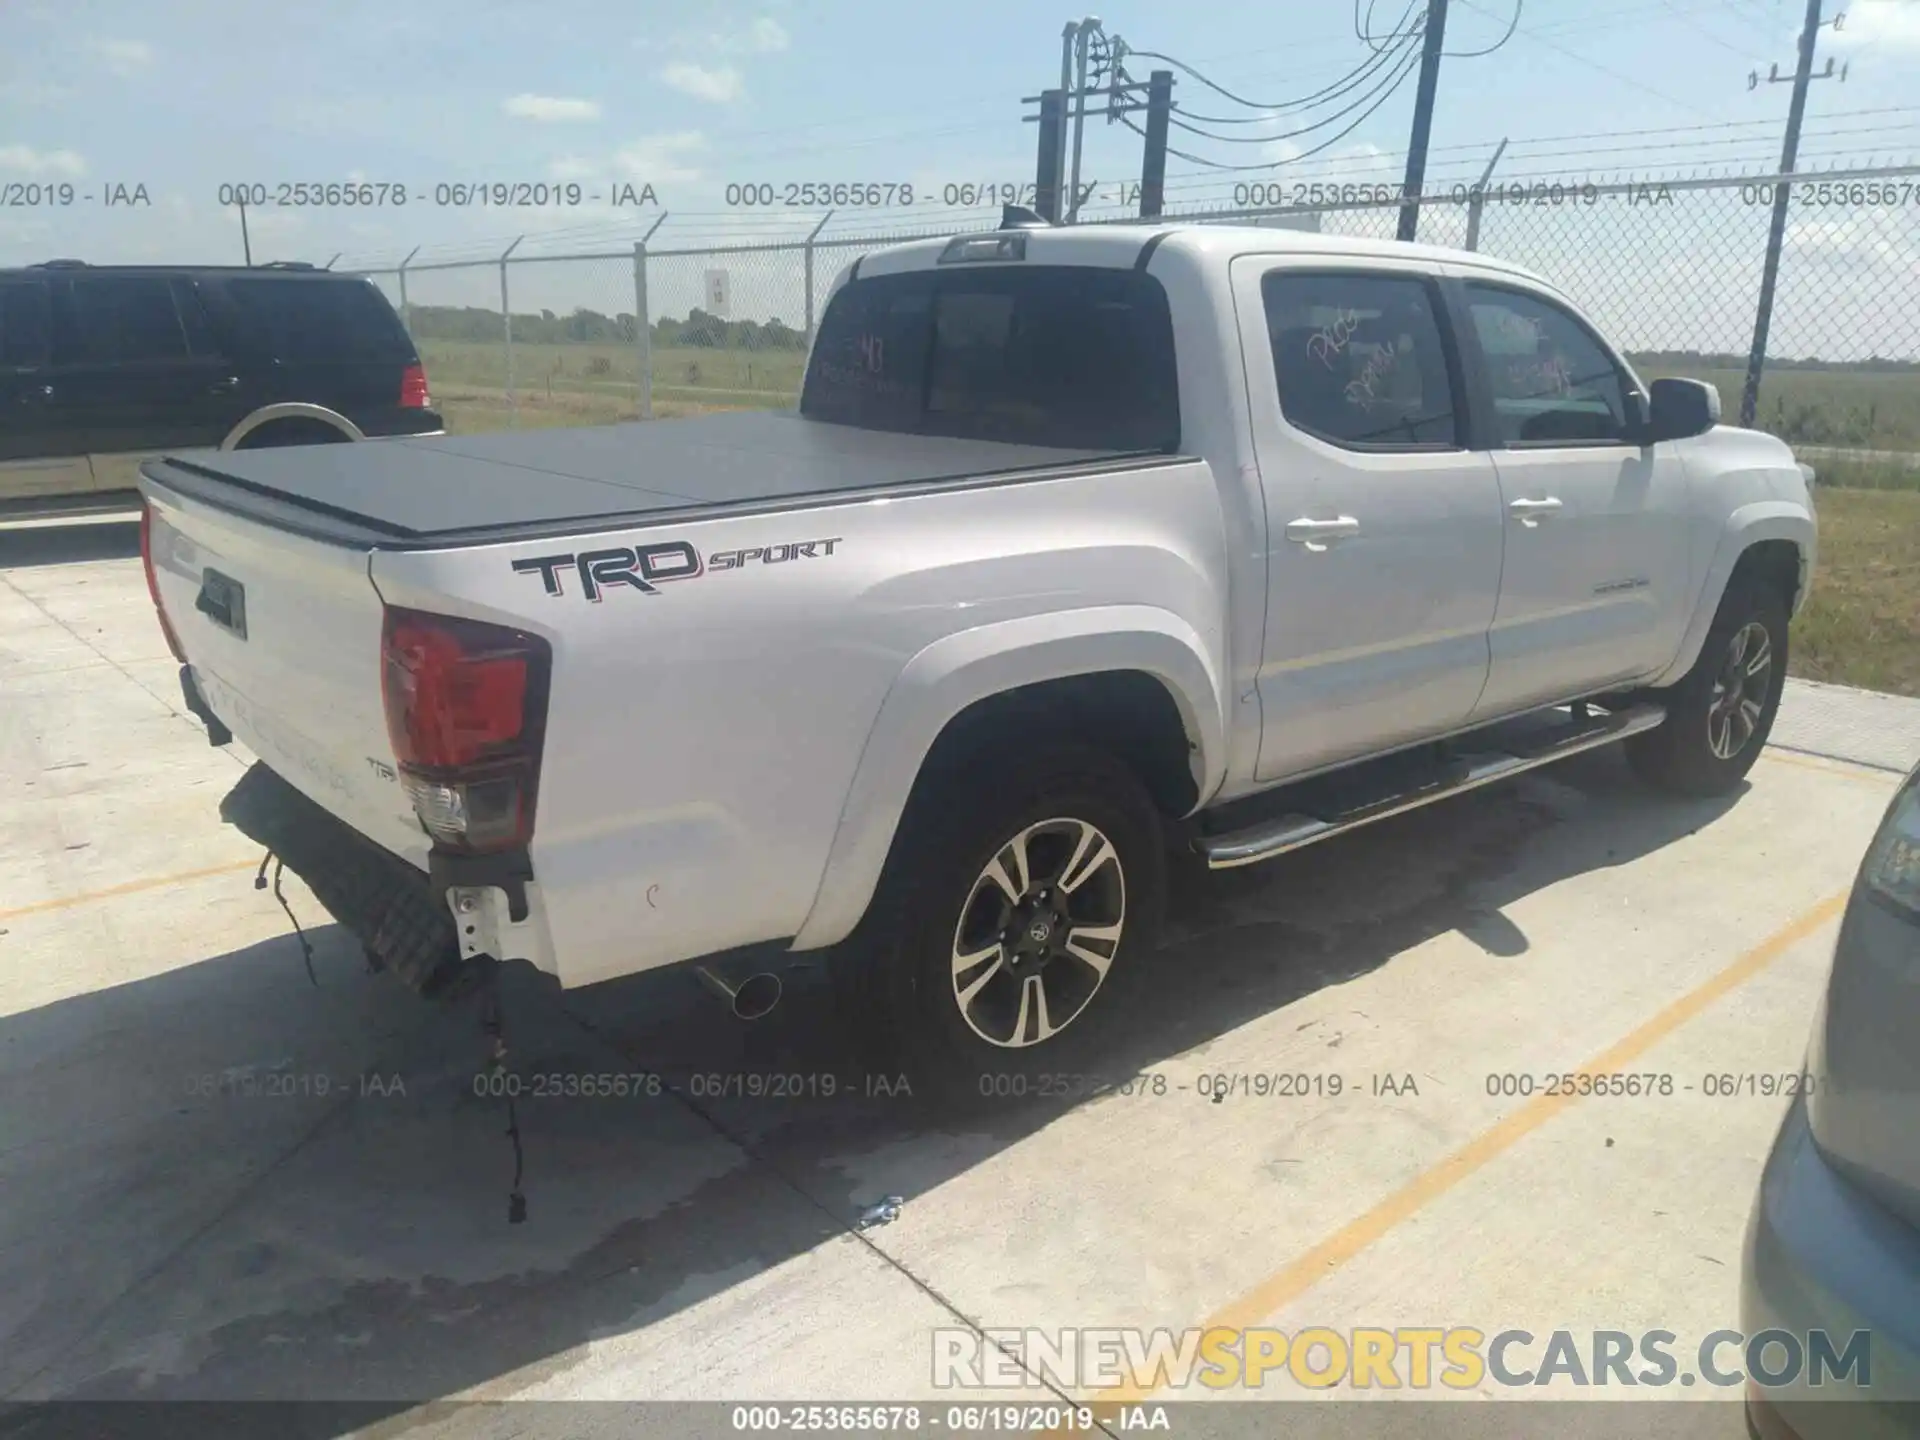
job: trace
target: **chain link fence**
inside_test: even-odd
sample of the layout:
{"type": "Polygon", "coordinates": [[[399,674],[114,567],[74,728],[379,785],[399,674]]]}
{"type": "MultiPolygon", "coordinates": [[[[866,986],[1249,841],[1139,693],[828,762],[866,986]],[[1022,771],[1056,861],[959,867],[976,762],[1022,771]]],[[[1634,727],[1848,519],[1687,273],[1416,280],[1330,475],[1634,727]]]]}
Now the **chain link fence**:
{"type": "MultiPolygon", "coordinates": [[[[639,244],[627,250],[360,270],[377,281],[405,316],[452,429],[593,423],[730,408],[788,406],[795,402],[817,307],[836,272],[865,251],[939,230],[817,238],[701,249],[639,244]]],[[[1739,411],[1777,176],[1757,175],[1603,184],[1520,180],[1435,195],[1421,202],[1420,241],[1483,252],[1538,271],[1576,299],[1649,375],[1688,374],[1718,383],[1729,416],[1739,411]]],[[[1920,455],[1920,166],[1815,173],[1795,178],[1756,422],[1801,446],[1920,455]]],[[[1391,240],[1399,220],[1397,201],[1377,199],[1324,207],[1172,212],[1164,219],[1277,226],[1391,240]]]]}

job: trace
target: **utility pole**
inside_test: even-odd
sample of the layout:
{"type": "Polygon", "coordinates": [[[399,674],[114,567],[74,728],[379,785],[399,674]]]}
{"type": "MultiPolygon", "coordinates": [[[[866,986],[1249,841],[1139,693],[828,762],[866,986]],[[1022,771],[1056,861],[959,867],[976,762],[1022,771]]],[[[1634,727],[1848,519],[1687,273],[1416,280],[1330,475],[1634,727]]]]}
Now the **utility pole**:
{"type": "Polygon", "coordinates": [[[1443,48],[1448,0],[1428,0],[1423,35],[1423,48],[1397,234],[1399,241],[1412,242],[1416,236],[1420,206],[1418,200],[1423,185],[1432,115],[1443,48]]]}
{"type": "MultiPolygon", "coordinates": [[[[1751,428],[1755,419],[1790,196],[1791,183],[1782,179],[1774,185],[1773,207],[1752,342],[1740,407],[1740,425],[1751,428]]],[[[1818,35],[1821,28],[1821,0],[1808,0],[1802,32],[1778,174],[1788,176],[1794,170],[1818,35]]],[[[1833,76],[1831,60],[1822,79],[1833,76]]],[[[1749,89],[1758,85],[1757,76],[1750,80],[1749,89]]]]}
{"type": "Polygon", "coordinates": [[[243,241],[243,252],[245,264],[249,269],[252,265],[250,243],[246,214],[246,204],[243,198],[238,205],[243,241]]]}
{"type": "Polygon", "coordinates": [[[1172,70],[1150,71],[1142,178],[1138,212],[1142,218],[1153,218],[1162,215],[1173,76],[1172,70]]]}
{"type": "Polygon", "coordinates": [[[1066,104],[1066,92],[1062,90],[1047,90],[1040,97],[1035,194],[1035,211],[1050,224],[1058,224],[1063,213],[1060,203],[1062,154],[1065,129],[1063,121],[1066,104]]]}
{"type": "Polygon", "coordinates": [[[1126,79],[1121,61],[1128,49],[1121,36],[1106,36],[1097,17],[1089,17],[1067,26],[1063,37],[1062,86],[1024,97],[1022,104],[1038,104],[1038,114],[1023,116],[1023,123],[1038,123],[1034,211],[1050,225],[1071,224],[1080,206],[1081,133],[1091,92],[1086,84],[1094,36],[1099,35],[1109,46],[1100,59],[1107,72],[1103,86],[1108,123],[1147,110],[1146,147],[1140,203],[1142,215],[1159,215],[1163,196],[1173,78],[1172,70],[1152,72],[1150,85],[1126,79]],[[1073,124],[1072,143],[1069,147],[1068,122],[1073,124]],[[1081,41],[1076,57],[1075,38],[1081,41]]]}
{"type": "Polygon", "coordinates": [[[1082,19],[1077,28],[1077,76],[1071,92],[1072,134],[1071,165],[1068,174],[1068,198],[1063,210],[1068,223],[1075,223],[1080,205],[1080,175],[1083,133],[1087,98],[1087,75],[1092,35],[1101,31],[1101,20],[1092,16],[1082,19]]]}
{"type": "MultiPolygon", "coordinates": [[[[1074,66],[1077,40],[1080,28],[1079,22],[1067,22],[1062,33],[1062,47],[1060,92],[1063,97],[1071,96],[1074,90],[1074,66]]],[[[1062,123],[1053,140],[1053,172],[1058,186],[1059,178],[1066,176],[1068,161],[1068,140],[1063,111],[1062,123]]],[[[1044,118],[1041,126],[1045,130],[1044,118]]]]}

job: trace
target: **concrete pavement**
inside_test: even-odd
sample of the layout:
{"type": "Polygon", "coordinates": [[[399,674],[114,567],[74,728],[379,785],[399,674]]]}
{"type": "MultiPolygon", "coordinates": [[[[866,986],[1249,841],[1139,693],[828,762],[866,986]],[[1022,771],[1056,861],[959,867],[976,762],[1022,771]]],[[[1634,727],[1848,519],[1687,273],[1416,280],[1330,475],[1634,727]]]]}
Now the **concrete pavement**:
{"type": "MultiPolygon", "coordinates": [[[[522,1101],[529,1223],[503,1223],[513,1160],[498,1103],[473,1093],[481,1042],[472,1014],[431,1010],[364,966],[297,881],[284,894],[313,941],[313,976],[249,849],[214,813],[246,757],[210,748],[182,705],[124,525],[0,534],[0,1397],[364,1399],[416,1428],[476,1426],[405,1408],[424,1399],[951,1400],[933,1381],[934,1333],[1015,1327],[1436,1326],[1673,1330],[1685,1340],[1734,1323],[1739,1237],[1783,1098],[1722,1089],[1715,1076],[1780,1074],[1799,1067],[1842,895],[1901,768],[1920,755],[1920,703],[1794,685],[1771,750],[1733,800],[1686,805],[1649,795],[1604,751],[1213,882],[1153,962],[1152,983],[1099,1081],[1063,1080],[1064,1101],[997,1105],[960,1125],[914,1100],[862,1093],[823,987],[801,974],[773,1018],[743,1030],[682,975],[655,976],[561,996],[527,980],[509,998],[516,1070],[630,1077],[628,1096],[522,1101]],[[1548,1100],[1546,1081],[1594,1062],[1650,1078],[1644,1094],[1548,1100]],[[788,1100],[718,1094],[739,1074],[790,1077],[788,1100]],[[888,1194],[905,1199],[892,1225],[858,1230],[861,1209],[888,1194]]],[[[1307,1394],[1276,1377],[1262,1398],[1307,1394]]]]}

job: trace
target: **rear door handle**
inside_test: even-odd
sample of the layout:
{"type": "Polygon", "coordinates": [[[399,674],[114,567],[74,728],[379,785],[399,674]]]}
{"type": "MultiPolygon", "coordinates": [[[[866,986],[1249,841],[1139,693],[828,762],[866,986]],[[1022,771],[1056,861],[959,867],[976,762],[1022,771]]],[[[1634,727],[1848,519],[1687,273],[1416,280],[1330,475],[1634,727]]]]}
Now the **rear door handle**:
{"type": "Polygon", "coordinates": [[[1511,514],[1529,527],[1537,526],[1541,520],[1562,510],[1562,501],[1554,496],[1536,499],[1517,499],[1510,502],[1508,507],[1511,514]]]}
{"type": "Polygon", "coordinates": [[[48,403],[54,398],[55,392],[54,388],[50,383],[26,386],[18,394],[19,403],[31,405],[48,403]]]}
{"type": "Polygon", "coordinates": [[[238,376],[226,376],[211,382],[208,387],[208,393],[218,395],[231,393],[238,389],[240,381],[238,376]]]}
{"type": "Polygon", "coordinates": [[[1297,518],[1287,523],[1284,532],[1287,539],[1303,545],[1310,551],[1319,552],[1326,550],[1330,541],[1357,536],[1360,532],[1360,523],[1355,517],[1341,516],[1334,519],[1297,518]]]}

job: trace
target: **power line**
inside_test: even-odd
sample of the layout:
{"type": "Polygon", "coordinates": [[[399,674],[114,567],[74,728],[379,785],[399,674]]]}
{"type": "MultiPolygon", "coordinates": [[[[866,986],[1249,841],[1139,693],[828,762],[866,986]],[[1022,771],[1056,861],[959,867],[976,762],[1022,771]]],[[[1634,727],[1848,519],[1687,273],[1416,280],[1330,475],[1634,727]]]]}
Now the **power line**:
{"type": "Polygon", "coordinates": [[[1727,42],[1688,16],[1670,1],[1663,4],[1663,8],[1675,19],[1716,46],[1749,61],[1753,59],[1753,53],[1727,42]]]}
{"type": "MultiPolygon", "coordinates": [[[[1188,132],[1225,143],[1252,144],[1268,144],[1288,140],[1320,130],[1341,120],[1369,102],[1389,92],[1398,83],[1390,73],[1370,91],[1323,118],[1300,128],[1282,133],[1257,136],[1227,136],[1219,135],[1171,116],[1169,122],[1188,132]]],[[[1405,47],[1406,51],[1412,51],[1410,41],[1405,47]]]]}
{"type": "MultiPolygon", "coordinates": [[[[1346,128],[1304,152],[1265,163],[1245,164],[1229,164],[1168,147],[1168,154],[1215,171],[1237,173],[1273,170],[1282,165],[1291,164],[1324,151],[1343,139],[1379,109],[1398,89],[1419,59],[1418,53],[1410,49],[1392,78],[1380,91],[1377,99],[1354,119],[1346,128]]],[[[1144,138],[1145,132],[1123,115],[1121,122],[1144,138]]]]}
{"type": "MultiPolygon", "coordinates": [[[[1252,116],[1226,117],[1203,115],[1185,109],[1176,102],[1172,107],[1175,112],[1187,115],[1190,119],[1215,124],[1257,124],[1271,122],[1283,109],[1308,108],[1308,102],[1332,97],[1357,87],[1381,68],[1383,61],[1389,59],[1395,52],[1391,50],[1383,50],[1339,82],[1297,102],[1282,106],[1263,107],[1271,113],[1252,116]]],[[[1417,26],[1403,43],[1409,44],[1418,33],[1417,26]]],[[[1161,59],[1151,52],[1128,52],[1161,59]]],[[[1414,7],[1410,5],[1407,13],[1411,14],[1414,7]]]]}
{"type": "Polygon", "coordinates": [[[1513,13],[1501,38],[1490,46],[1475,50],[1458,52],[1452,51],[1442,51],[1443,55],[1449,58],[1476,58],[1492,54],[1506,45],[1516,31],[1523,7],[1524,0],[1514,0],[1513,13]]]}
{"type": "MultiPolygon", "coordinates": [[[[1272,112],[1309,108],[1324,99],[1343,93],[1381,67],[1381,61],[1395,53],[1392,49],[1376,52],[1375,56],[1336,82],[1308,95],[1287,101],[1265,102],[1249,100],[1213,80],[1188,63],[1162,53],[1128,48],[1125,52],[1127,56],[1160,61],[1181,71],[1228,99],[1249,109],[1272,112]]],[[[1395,43],[1402,46],[1419,31],[1416,27],[1395,43]]],[[[1420,0],[1414,0],[1404,14],[1410,17],[1420,0]]]]}
{"type": "MultiPolygon", "coordinates": [[[[1353,25],[1355,36],[1377,55],[1384,53],[1382,42],[1396,43],[1405,37],[1401,27],[1397,27],[1384,36],[1375,36],[1372,31],[1372,19],[1377,0],[1368,0],[1364,21],[1360,9],[1360,0],[1353,0],[1353,25]]],[[[1404,25],[1406,17],[1402,16],[1404,25]]]]}
{"type": "MultiPolygon", "coordinates": [[[[1586,66],[1665,102],[1698,114],[1709,114],[1696,106],[1648,86],[1621,72],[1608,67],[1535,32],[1522,30],[1517,32],[1521,37],[1530,39],[1586,66]]],[[[1492,13],[1473,0],[1459,0],[1468,8],[1493,18],[1492,13]]]]}

